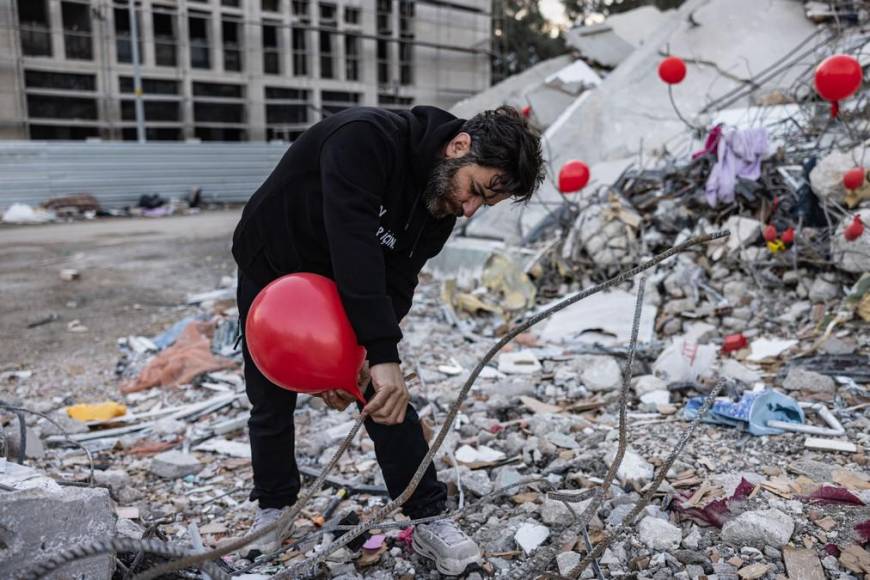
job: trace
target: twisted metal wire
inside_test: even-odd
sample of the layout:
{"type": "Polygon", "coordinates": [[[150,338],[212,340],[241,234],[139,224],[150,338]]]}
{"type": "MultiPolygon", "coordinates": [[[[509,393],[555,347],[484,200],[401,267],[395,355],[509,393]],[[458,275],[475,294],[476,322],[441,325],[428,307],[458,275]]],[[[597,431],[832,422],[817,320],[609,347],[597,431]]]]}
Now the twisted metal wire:
{"type": "Polygon", "coordinates": [[[405,490],[397,497],[374,513],[369,521],[360,523],[335,542],[315,556],[275,576],[276,580],[281,579],[294,578],[310,574],[324,560],[333,552],[343,547],[373,527],[400,507],[410,498],[446,437],[471,387],[483,368],[501,349],[518,335],[534,325],[555,313],[587,297],[612,287],[632,278],[641,272],[650,269],[664,260],[691,247],[729,236],[730,232],[725,230],[709,234],[698,236],[670,248],[635,268],[623,272],[604,282],[563,301],[539,313],[513,329],[495,344],[490,349],[474,368],[459,393],[434,441],[405,490]]]}

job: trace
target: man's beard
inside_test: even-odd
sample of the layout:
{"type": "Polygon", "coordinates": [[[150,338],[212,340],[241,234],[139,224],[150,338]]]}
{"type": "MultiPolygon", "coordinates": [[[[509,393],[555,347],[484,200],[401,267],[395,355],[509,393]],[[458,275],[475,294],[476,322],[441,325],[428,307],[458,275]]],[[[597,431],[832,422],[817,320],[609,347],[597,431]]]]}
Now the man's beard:
{"type": "Polygon", "coordinates": [[[441,219],[450,216],[462,216],[462,207],[451,199],[458,188],[455,182],[456,174],[460,168],[475,162],[469,155],[457,158],[443,158],[437,162],[433,169],[423,193],[424,200],[427,208],[431,215],[437,219],[441,219]]]}

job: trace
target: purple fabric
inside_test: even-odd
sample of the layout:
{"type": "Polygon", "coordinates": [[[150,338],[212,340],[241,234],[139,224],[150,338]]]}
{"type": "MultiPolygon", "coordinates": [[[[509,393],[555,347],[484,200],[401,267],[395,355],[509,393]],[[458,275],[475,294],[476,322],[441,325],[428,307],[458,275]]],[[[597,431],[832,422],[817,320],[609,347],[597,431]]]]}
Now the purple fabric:
{"type": "Polygon", "coordinates": [[[752,128],[744,130],[736,130],[726,133],[719,141],[717,155],[718,159],[709,176],[706,185],[706,197],[708,204],[712,207],[716,207],[719,202],[729,203],[733,202],[737,177],[754,181],[760,177],[761,171],[761,162],[766,156],[768,152],[768,139],[766,129],[762,128],[752,128]]]}

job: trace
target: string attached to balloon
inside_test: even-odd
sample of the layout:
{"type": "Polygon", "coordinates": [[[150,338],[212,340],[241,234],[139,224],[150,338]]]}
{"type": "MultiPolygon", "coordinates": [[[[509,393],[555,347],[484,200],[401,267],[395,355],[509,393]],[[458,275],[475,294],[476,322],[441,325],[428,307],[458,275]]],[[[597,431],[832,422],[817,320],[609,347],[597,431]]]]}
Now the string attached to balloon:
{"type": "Polygon", "coordinates": [[[668,56],[661,61],[658,67],[658,73],[659,77],[667,86],[669,101],[677,117],[690,129],[694,131],[701,132],[702,128],[695,126],[684,117],[678,107],[674,98],[673,91],[673,86],[682,83],[687,74],[687,68],[684,60],[676,56],[668,56]]]}

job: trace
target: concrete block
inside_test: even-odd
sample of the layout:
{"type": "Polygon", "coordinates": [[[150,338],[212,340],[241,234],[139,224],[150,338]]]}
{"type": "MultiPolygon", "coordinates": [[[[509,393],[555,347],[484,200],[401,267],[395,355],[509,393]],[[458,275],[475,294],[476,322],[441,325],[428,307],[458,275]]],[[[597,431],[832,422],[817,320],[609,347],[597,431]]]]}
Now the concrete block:
{"type": "MultiPolygon", "coordinates": [[[[116,520],[108,490],[101,488],[65,487],[58,489],[32,488],[0,493],[0,578],[11,578],[44,559],[70,547],[94,540],[112,537],[115,533],[116,520]]],[[[106,554],[71,563],[44,578],[48,580],[108,580],[114,572],[114,560],[112,555],[106,554]]]]}

